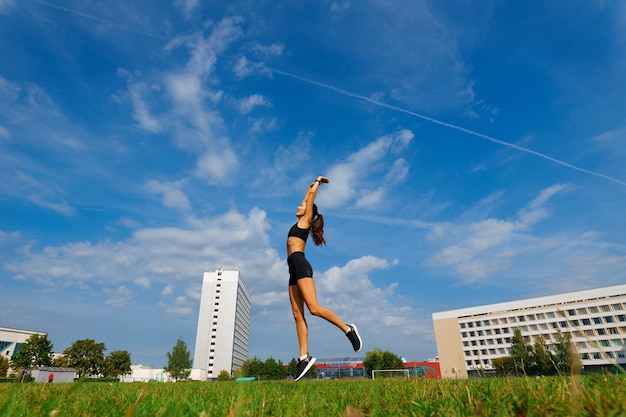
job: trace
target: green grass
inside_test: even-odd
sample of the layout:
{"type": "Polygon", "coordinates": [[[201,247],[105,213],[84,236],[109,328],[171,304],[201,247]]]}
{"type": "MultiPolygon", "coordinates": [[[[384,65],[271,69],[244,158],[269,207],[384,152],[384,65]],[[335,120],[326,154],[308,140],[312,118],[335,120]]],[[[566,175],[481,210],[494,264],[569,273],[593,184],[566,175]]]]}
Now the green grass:
{"type": "Polygon", "coordinates": [[[591,375],[582,377],[561,377],[455,380],[410,379],[309,381],[305,380],[295,383],[286,381],[151,383],[0,384],[0,416],[267,416],[544,416],[626,416],[626,375],[591,375]]]}

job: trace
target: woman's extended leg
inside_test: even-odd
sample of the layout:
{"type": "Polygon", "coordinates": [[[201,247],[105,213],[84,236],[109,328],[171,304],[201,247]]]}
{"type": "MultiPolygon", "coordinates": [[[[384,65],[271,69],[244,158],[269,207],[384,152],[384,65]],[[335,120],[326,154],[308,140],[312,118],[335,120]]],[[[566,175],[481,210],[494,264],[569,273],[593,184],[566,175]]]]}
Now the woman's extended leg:
{"type": "Polygon", "coordinates": [[[289,285],[289,296],[292,308],[292,311],[296,326],[300,352],[300,357],[308,354],[308,327],[304,313],[304,300],[298,286],[294,285],[289,285]]]}
{"type": "Polygon", "coordinates": [[[319,305],[317,299],[316,290],[313,278],[302,278],[297,281],[297,286],[300,300],[306,304],[311,314],[323,318],[341,329],[345,334],[350,328],[332,311],[319,305]]]}

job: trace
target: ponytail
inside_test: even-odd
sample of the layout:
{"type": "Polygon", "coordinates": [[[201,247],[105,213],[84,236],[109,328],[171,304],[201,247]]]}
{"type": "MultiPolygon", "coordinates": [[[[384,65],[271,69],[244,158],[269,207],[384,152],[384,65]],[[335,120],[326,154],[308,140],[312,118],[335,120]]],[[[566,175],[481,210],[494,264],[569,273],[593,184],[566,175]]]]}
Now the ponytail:
{"type": "Polygon", "coordinates": [[[318,213],[318,210],[316,204],[313,204],[313,218],[311,222],[311,233],[313,241],[316,246],[325,245],[327,244],[324,238],[324,220],[322,215],[318,213]]]}

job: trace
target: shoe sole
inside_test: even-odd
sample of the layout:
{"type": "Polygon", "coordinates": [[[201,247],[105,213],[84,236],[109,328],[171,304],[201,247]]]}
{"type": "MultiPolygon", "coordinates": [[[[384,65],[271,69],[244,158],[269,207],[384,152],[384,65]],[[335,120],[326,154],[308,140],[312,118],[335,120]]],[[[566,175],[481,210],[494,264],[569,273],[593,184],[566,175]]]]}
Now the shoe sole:
{"type": "Polygon", "coordinates": [[[357,328],[355,324],[350,324],[349,326],[355,333],[359,342],[359,349],[356,349],[355,352],[359,352],[361,350],[362,346],[362,340],[358,332],[357,328]]]}
{"type": "Polygon", "coordinates": [[[307,365],[304,370],[298,378],[294,379],[294,382],[296,382],[303,378],[314,364],[316,362],[316,358],[313,358],[313,356],[307,365]]]}

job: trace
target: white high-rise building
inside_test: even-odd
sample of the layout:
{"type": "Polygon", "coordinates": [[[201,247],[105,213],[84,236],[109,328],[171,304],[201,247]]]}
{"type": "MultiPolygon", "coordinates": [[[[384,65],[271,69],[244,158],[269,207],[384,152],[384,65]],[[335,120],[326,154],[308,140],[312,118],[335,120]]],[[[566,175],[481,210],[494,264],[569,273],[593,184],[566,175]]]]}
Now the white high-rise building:
{"type": "Polygon", "coordinates": [[[220,268],[215,271],[204,271],[196,339],[193,368],[191,378],[199,380],[215,380],[221,371],[226,370],[231,376],[235,370],[239,369],[248,356],[250,324],[251,293],[240,272],[236,269],[226,269],[220,268]]]}

